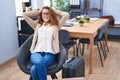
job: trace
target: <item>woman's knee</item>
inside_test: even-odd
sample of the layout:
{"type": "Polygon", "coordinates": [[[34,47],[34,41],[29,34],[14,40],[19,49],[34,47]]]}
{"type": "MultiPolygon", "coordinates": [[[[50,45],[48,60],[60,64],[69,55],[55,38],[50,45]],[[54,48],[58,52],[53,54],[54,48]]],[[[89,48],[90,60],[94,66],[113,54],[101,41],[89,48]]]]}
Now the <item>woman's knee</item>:
{"type": "Polygon", "coordinates": [[[48,66],[52,64],[55,60],[55,55],[50,53],[44,56],[44,65],[45,63],[47,67],[48,66]]]}
{"type": "Polygon", "coordinates": [[[36,67],[37,66],[33,65],[30,70],[31,75],[32,74],[36,73],[36,67]]]}
{"type": "Polygon", "coordinates": [[[34,64],[38,65],[42,63],[42,61],[43,57],[38,53],[35,53],[31,55],[31,62],[34,64]]]}

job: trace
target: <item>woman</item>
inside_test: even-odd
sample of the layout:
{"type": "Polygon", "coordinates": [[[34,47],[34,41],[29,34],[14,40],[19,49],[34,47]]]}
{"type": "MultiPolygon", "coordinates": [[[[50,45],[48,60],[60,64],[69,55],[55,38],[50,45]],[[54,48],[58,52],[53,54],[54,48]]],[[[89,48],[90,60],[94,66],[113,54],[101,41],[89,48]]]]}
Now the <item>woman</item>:
{"type": "Polygon", "coordinates": [[[47,6],[44,6],[42,9],[33,11],[30,11],[26,13],[23,13],[23,16],[24,18],[27,22],[34,30],[34,35],[31,46],[30,50],[32,54],[31,55],[31,61],[33,64],[32,69],[31,67],[31,72],[30,72],[32,76],[33,80],[47,80],[46,66],[47,67],[49,66],[54,62],[55,58],[55,54],[59,53],[59,46],[58,33],[59,29],[63,26],[64,22],[68,19],[69,15],[67,12],[60,11],[58,10],[54,10],[51,8],[47,6]],[[34,19],[30,18],[35,16],[39,16],[40,17],[36,20],[32,20],[34,19]],[[58,18],[60,15],[61,17],[61,18],[59,21],[58,18]]]}

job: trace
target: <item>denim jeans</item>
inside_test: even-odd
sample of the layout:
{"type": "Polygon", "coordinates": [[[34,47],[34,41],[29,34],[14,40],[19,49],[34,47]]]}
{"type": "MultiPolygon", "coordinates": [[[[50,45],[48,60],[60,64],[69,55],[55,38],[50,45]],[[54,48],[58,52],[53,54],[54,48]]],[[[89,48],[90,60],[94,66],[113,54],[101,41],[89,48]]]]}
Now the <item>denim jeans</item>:
{"type": "Polygon", "coordinates": [[[39,52],[35,52],[37,53],[32,53],[31,57],[31,61],[33,65],[31,68],[31,71],[30,72],[33,80],[47,80],[47,75],[46,68],[51,65],[54,61],[55,59],[55,55],[51,53],[39,52]]]}

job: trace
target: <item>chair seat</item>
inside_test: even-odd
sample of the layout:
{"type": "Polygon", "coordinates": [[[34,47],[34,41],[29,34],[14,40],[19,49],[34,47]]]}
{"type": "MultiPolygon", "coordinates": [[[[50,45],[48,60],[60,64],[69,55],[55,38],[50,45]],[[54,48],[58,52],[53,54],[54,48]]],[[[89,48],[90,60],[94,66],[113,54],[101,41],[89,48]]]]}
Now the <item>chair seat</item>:
{"type": "MultiPolygon", "coordinates": [[[[83,38],[79,40],[79,44],[80,43],[90,44],[90,40],[89,39],[85,39],[83,38]]],[[[94,41],[94,45],[97,45],[97,39],[95,37],[94,41]]]]}
{"type": "Polygon", "coordinates": [[[76,44],[76,43],[72,41],[64,44],[62,45],[67,49],[69,49],[76,44]]]}
{"type": "MultiPolygon", "coordinates": [[[[49,70],[53,69],[57,67],[57,62],[55,61],[52,65],[47,68],[47,70],[49,70]]],[[[28,60],[26,67],[27,65],[27,67],[30,71],[31,66],[32,68],[32,63],[29,61],[28,60]]]]}
{"type": "Polygon", "coordinates": [[[26,66],[28,70],[29,68],[29,71],[32,66],[32,63],[29,61],[28,61],[26,66]]]}
{"type": "Polygon", "coordinates": [[[110,20],[109,21],[108,27],[113,27],[115,23],[114,17],[111,15],[107,15],[105,16],[101,16],[101,18],[105,18],[110,20]]]}
{"type": "MultiPolygon", "coordinates": [[[[47,68],[47,72],[48,71],[55,69],[57,66],[57,61],[55,61],[52,65],[47,68]]],[[[32,67],[32,63],[29,61],[28,61],[26,66],[29,71],[30,71],[31,67],[32,67]]]]}
{"type": "Polygon", "coordinates": [[[79,38],[70,37],[70,40],[73,41],[79,39],[79,38]]]}

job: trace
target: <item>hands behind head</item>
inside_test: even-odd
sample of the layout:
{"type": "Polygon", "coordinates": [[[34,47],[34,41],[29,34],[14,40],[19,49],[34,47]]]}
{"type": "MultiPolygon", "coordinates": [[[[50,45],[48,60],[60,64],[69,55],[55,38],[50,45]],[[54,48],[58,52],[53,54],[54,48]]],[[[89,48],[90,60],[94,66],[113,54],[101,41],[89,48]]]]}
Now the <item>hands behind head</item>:
{"type": "Polygon", "coordinates": [[[39,9],[39,13],[41,13],[41,9],[39,9]]]}

